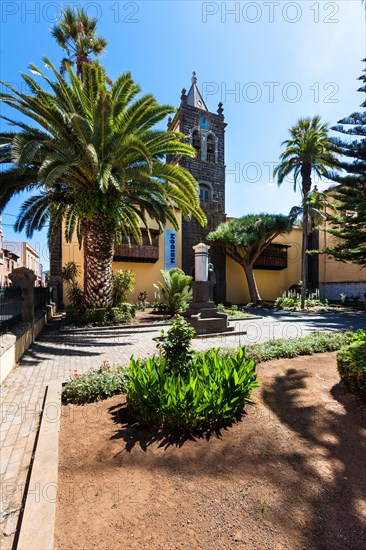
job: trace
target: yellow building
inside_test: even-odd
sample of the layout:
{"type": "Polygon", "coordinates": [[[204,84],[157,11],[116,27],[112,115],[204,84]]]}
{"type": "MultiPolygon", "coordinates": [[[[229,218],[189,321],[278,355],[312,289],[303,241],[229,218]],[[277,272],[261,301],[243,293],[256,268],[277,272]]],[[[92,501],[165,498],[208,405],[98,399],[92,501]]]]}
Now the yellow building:
{"type": "MultiPolygon", "coordinates": [[[[292,285],[298,283],[301,279],[301,228],[294,228],[290,234],[278,237],[262,254],[256,263],[254,272],[260,296],[262,300],[273,301],[292,285]]],[[[227,285],[226,289],[227,301],[233,304],[245,304],[250,301],[249,292],[243,268],[231,259],[227,257],[226,262],[227,274],[227,285]]]]}
{"type": "MultiPolygon", "coordinates": [[[[163,234],[158,234],[157,226],[151,223],[151,231],[153,236],[151,244],[145,234],[143,245],[138,245],[123,243],[116,247],[113,265],[113,272],[131,269],[135,275],[136,283],[134,290],[127,299],[135,303],[140,292],[148,291],[148,300],[151,304],[155,298],[155,292],[154,283],[162,280],[161,271],[173,267],[182,267],[182,231],[174,231],[169,225],[163,234]]],[[[262,300],[274,300],[292,285],[301,279],[301,229],[295,228],[291,234],[278,237],[262,255],[256,263],[255,275],[262,300]]],[[[244,304],[249,302],[249,294],[244,272],[241,266],[229,258],[226,259],[226,301],[235,304],[244,304]]],[[[76,238],[70,243],[62,242],[62,265],[74,260],[81,268],[81,274],[79,278],[79,284],[83,287],[83,250],[79,246],[76,238]]],[[[181,227],[181,214],[179,210],[175,214],[181,227]]],[[[64,301],[67,306],[66,292],[64,288],[64,301]]]]}
{"type": "MultiPolygon", "coordinates": [[[[346,294],[349,298],[356,297],[363,299],[366,292],[366,268],[359,265],[346,263],[336,260],[332,256],[325,255],[319,255],[319,285],[320,297],[332,300],[341,300],[341,294],[346,294]]],[[[336,237],[325,231],[319,231],[319,250],[335,245],[337,241],[336,237]]]]}

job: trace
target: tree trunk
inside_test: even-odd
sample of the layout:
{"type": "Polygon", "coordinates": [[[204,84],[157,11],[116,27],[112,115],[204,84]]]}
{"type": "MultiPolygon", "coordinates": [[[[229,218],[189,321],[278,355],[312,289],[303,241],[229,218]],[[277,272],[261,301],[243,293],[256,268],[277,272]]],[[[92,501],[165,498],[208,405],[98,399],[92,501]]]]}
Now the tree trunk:
{"type": "Polygon", "coordinates": [[[115,231],[91,221],[83,222],[84,265],[84,296],[87,307],[110,307],[112,304],[112,266],[114,251],[115,237],[116,239],[115,231]]]}
{"type": "Polygon", "coordinates": [[[302,231],[302,263],[301,278],[302,282],[301,293],[301,309],[303,310],[305,307],[306,292],[307,284],[307,274],[308,258],[307,254],[308,246],[308,208],[306,202],[306,195],[304,198],[303,214],[302,231]]]}
{"type": "Polygon", "coordinates": [[[302,271],[301,306],[302,311],[305,307],[306,292],[307,284],[307,269],[308,259],[307,255],[308,245],[308,207],[307,202],[308,194],[310,193],[312,184],[311,175],[311,171],[312,167],[310,162],[304,162],[301,168],[303,201],[303,212],[302,235],[302,271]]]}
{"type": "Polygon", "coordinates": [[[250,297],[250,301],[255,305],[261,300],[257,286],[253,271],[253,265],[244,265],[242,264],[246,277],[247,280],[250,297]]]}

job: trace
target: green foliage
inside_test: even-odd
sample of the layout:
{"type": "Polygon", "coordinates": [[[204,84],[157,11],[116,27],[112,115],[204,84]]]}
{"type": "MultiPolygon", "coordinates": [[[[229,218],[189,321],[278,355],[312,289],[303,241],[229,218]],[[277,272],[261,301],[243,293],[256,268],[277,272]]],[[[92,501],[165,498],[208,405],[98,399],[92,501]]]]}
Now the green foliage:
{"type": "Polygon", "coordinates": [[[192,292],[189,287],[192,281],[192,277],[188,276],[180,268],[173,268],[167,271],[161,270],[161,273],[163,277],[163,282],[159,282],[153,285],[161,295],[162,299],[162,303],[166,304],[167,307],[166,312],[173,316],[187,309],[189,303],[192,299],[192,292]]]}
{"type": "Polygon", "coordinates": [[[324,195],[318,191],[311,192],[313,173],[320,178],[326,177],[331,169],[339,165],[338,161],[333,153],[331,141],[328,135],[328,125],[321,123],[321,117],[317,115],[311,118],[301,118],[290,130],[290,139],[284,141],[285,148],[280,157],[280,164],[274,169],[274,174],[278,179],[278,185],[282,184],[286,177],[293,173],[294,181],[294,191],[296,191],[299,177],[301,177],[302,204],[300,208],[295,207],[290,214],[295,220],[298,215],[302,213],[302,269],[301,278],[303,282],[301,297],[301,309],[305,304],[305,290],[307,286],[307,275],[306,256],[308,249],[308,233],[311,225],[316,225],[322,220],[326,199],[324,195]]]}
{"type": "Polygon", "coordinates": [[[128,376],[129,380],[127,387],[127,402],[133,411],[142,421],[154,424],[159,426],[164,425],[174,429],[218,428],[230,424],[242,411],[248,399],[253,388],[260,384],[256,381],[255,362],[246,360],[243,350],[239,349],[237,353],[231,357],[223,358],[217,352],[213,350],[204,354],[197,354],[191,360],[191,367],[185,375],[177,374],[172,374],[165,359],[154,356],[146,361],[131,359],[128,376]]]}
{"type": "Polygon", "coordinates": [[[67,297],[71,305],[75,308],[82,307],[84,299],[84,294],[77,281],[77,277],[79,277],[81,273],[80,266],[73,261],[69,261],[62,269],[61,274],[61,281],[65,283],[66,287],[67,297]]]}
{"type": "Polygon", "coordinates": [[[163,314],[167,314],[168,316],[170,308],[168,304],[157,300],[153,302],[153,312],[156,313],[163,314]]]}
{"type": "MultiPolygon", "coordinates": [[[[365,177],[366,169],[366,109],[361,112],[356,112],[341,120],[332,130],[344,134],[345,138],[338,137],[333,139],[333,145],[342,158],[340,166],[343,171],[329,175],[331,179],[338,184],[330,193],[336,202],[338,212],[330,217],[331,224],[325,229],[340,240],[333,246],[326,248],[323,252],[333,255],[336,259],[361,265],[366,265],[366,242],[365,238],[366,224],[366,181],[365,177]]],[[[358,91],[365,95],[366,89],[366,76],[365,72],[359,79],[363,83],[358,91]]],[[[361,107],[366,107],[364,102],[361,107]]]]}
{"type": "Polygon", "coordinates": [[[281,234],[288,233],[292,230],[293,224],[292,220],[289,216],[281,215],[260,213],[262,214],[249,214],[237,219],[233,219],[218,226],[216,230],[209,233],[208,240],[216,243],[226,249],[229,256],[240,263],[252,264],[262,251],[272,242],[274,238],[281,234]]]}
{"type": "Polygon", "coordinates": [[[135,277],[132,270],[120,270],[113,274],[112,281],[112,303],[113,307],[119,307],[121,304],[126,302],[127,297],[127,293],[132,291],[134,287],[135,281],[135,277]]]}
{"type": "Polygon", "coordinates": [[[366,345],[365,330],[359,339],[355,341],[345,348],[338,351],[337,356],[337,363],[338,371],[343,381],[352,392],[361,396],[366,400],[366,345]]]}
{"type": "Polygon", "coordinates": [[[227,307],[222,304],[218,304],[217,308],[218,312],[222,313],[226,313],[230,318],[237,318],[239,319],[248,316],[247,312],[241,309],[236,305],[233,305],[229,307],[227,307]]]}
{"type": "Polygon", "coordinates": [[[50,224],[50,240],[64,225],[66,238],[70,241],[76,231],[80,243],[84,237],[84,249],[93,260],[85,263],[84,278],[87,304],[110,305],[110,276],[104,285],[105,292],[101,293],[96,271],[101,271],[113,263],[113,243],[125,236],[139,243],[142,238],[141,227],[148,225],[148,219],[156,222],[158,231],[163,231],[168,222],[178,230],[178,223],[173,204],[180,208],[185,219],[194,216],[202,226],[207,220],[199,205],[198,185],[193,175],[181,165],[165,163],[166,155],[185,155],[194,157],[196,150],[183,140],[181,133],[156,129],[174,108],[159,104],[151,93],[138,98],[141,90],[128,72],[116,77],[111,85],[106,84],[106,70],[96,61],[83,64],[81,79],[66,65],[67,77],[61,75],[47,58],[43,58],[46,73],[32,64],[30,68],[32,75],[21,74],[29,93],[22,92],[23,86],[16,88],[9,84],[3,83],[0,101],[10,109],[9,122],[12,126],[11,131],[0,132],[0,162],[5,168],[0,173],[0,214],[14,195],[23,192],[32,192],[20,210],[16,223],[16,230],[25,230],[28,236],[50,224]]]}
{"type": "Polygon", "coordinates": [[[96,29],[98,18],[92,18],[88,17],[87,11],[83,9],[74,10],[70,8],[65,8],[59,21],[51,30],[52,35],[60,47],[65,50],[67,57],[63,58],[61,65],[61,73],[65,72],[67,66],[72,66],[76,64],[78,76],[82,76],[82,66],[84,62],[90,62],[90,55],[101,55],[108,42],[103,38],[96,36],[96,29]]]}
{"type": "Polygon", "coordinates": [[[126,369],[119,367],[111,367],[107,361],[104,361],[102,366],[97,370],[91,370],[80,376],[75,369],[73,376],[63,389],[62,396],[63,403],[83,404],[85,403],[94,402],[105,399],[114,395],[124,393],[126,388],[127,378],[126,369]]]}
{"type": "Polygon", "coordinates": [[[228,256],[244,268],[249,290],[251,302],[255,304],[260,300],[260,296],[255,281],[253,270],[253,264],[260,255],[278,235],[291,232],[294,220],[289,216],[270,214],[249,214],[240,218],[231,220],[223,223],[218,226],[215,231],[210,232],[207,238],[221,248],[225,253],[228,256]]]}
{"type": "Polygon", "coordinates": [[[190,344],[192,339],[196,333],[195,329],[182,317],[178,315],[174,320],[166,334],[164,330],[161,331],[161,337],[157,338],[157,346],[166,362],[168,371],[176,374],[187,372],[190,367],[190,361],[194,353],[189,351],[190,344]]]}
{"type": "Polygon", "coordinates": [[[282,145],[286,146],[280,157],[280,164],[274,169],[274,175],[278,177],[278,185],[281,185],[287,176],[293,173],[294,181],[294,191],[296,191],[298,179],[301,175],[302,181],[301,189],[304,198],[310,192],[311,186],[311,176],[313,171],[320,178],[328,176],[329,169],[339,165],[338,161],[332,152],[332,145],[331,140],[328,136],[329,126],[321,122],[321,117],[317,115],[311,118],[300,118],[294,126],[289,129],[290,139],[284,141],[282,145]]]}
{"type": "MultiPolygon", "coordinates": [[[[315,353],[320,353],[338,350],[349,343],[352,339],[352,333],[348,332],[334,332],[330,333],[322,332],[317,332],[304,337],[289,339],[280,339],[272,340],[259,344],[249,345],[245,347],[245,355],[248,360],[252,359],[257,363],[283,358],[290,358],[302,355],[311,355],[315,353]]],[[[230,356],[233,352],[229,350],[222,349],[220,353],[225,357],[230,356]]]]}
{"type": "Polygon", "coordinates": [[[357,342],[361,341],[366,342],[366,329],[358,329],[354,334],[353,332],[352,340],[353,342],[357,342]]]}
{"type": "Polygon", "coordinates": [[[119,307],[109,308],[102,308],[80,309],[73,307],[66,308],[66,324],[73,324],[77,326],[94,325],[110,325],[129,322],[135,317],[135,306],[130,303],[122,303],[119,307]]]}
{"type": "MultiPolygon", "coordinates": [[[[280,297],[275,300],[275,306],[281,309],[299,309],[301,305],[301,301],[299,298],[285,297],[280,297]]],[[[326,307],[329,305],[328,300],[310,299],[305,299],[305,308],[326,307]]]]}

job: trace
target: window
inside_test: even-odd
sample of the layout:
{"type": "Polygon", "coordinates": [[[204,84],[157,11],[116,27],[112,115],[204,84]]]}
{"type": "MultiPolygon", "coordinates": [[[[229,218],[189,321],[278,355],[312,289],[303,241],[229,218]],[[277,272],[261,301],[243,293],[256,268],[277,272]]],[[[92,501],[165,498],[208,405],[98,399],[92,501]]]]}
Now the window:
{"type": "Polygon", "coordinates": [[[199,198],[200,196],[200,202],[208,204],[210,201],[211,190],[207,184],[200,184],[200,193],[199,198]]]}
{"type": "Polygon", "coordinates": [[[207,138],[207,161],[211,162],[215,162],[215,137],[211,134],[209,134],[207,138]]]}
{"type": "Polygon", "coordinates": [[[197,152],[200,151],[201,147],[201,139],[199,130],[194,130],[192,134],[192,145],[196,150],[197,152]]]}

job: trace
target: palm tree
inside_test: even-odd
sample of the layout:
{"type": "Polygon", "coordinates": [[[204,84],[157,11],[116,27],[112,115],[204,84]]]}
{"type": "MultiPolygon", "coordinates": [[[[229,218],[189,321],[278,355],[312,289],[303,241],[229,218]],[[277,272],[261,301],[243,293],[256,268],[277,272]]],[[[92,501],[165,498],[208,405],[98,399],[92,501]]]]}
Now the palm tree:
{"type": "Polygon", "coordinates": [[[65,50],[67,57],[62,58],[60,73],[64,74],[67,66],[71,66],[76,65],[77,74],[81,79],[83,76],[83,63],[90,63],[92,55],[98,56],[102,54],[107,44],[107,40],[95,35],[98,18],[89,18],[84,9],[77,9],[76,14],[72,8],[65,8],[63,12],[62,17],[58,24],[53,26],[51,33],[60,47],[65,50]]]}
{"type": "Polygon", "coordinates": [[[199,203],[197,182],[188,171],[177,165],[165,163],[165,155],[195,155],[194,149],[182,141],[182,134],[158,130],[153,127],[174,111],[172,107],[158,104],[151,94],[136,98],[140,90],[129,73],[122,74],[111,87],[106,87],[105,70],[95,61],[83,65],[84,76],[82,80],[67,66],[68,80],[55,69],[48,59],[44,58],[45,65],[52,71],[53,77],[49,78],[32,64],[31,69],[41,80],[41,85],[32,77],[23,74],[22,77],[31,89],[32,95],[20,92],[9,84],[3,83],[9,92],[0,94],[0,100],[38,124],[36,128],[24,122],[7,119],[18,131],[0,134],[0,163],[11,165],[0,174],[0,213],[14,195],[25,190],[39,192],[27,200],[18,217],[17,224],[18,229],[25,228],[29,237],[37,229],[43,228],[48,220],[52,220],[51,234],[55,234],[63,221],[65,225],[65,235],[69,242],[75,229],[84,247],[84,290],[86,304],[90,307],[108,307],[111,303],[112,264],[115,244],[123,235],[141,242],[141,224],[148,229],[149,219],[156,221],[161,232],[168,220],[178,229],[174,207],[179,207],[186,218],[194,215],[203,226],[206,220],[199,203]]]}
{"type": "Polygon", "coordinates": [[[312,118],[299,119],[297,123],[289,130],[291,138],[281,144],[287,146],[280,156],[280,164],[274,169],[274,174],[278,179],[278,185],[280,186],[288,175],[293,174],[294,180],[294,191],[296,191],[299,177],[301,175],[301,188],[303,211],[302,236],[302,281],[301,304],[302,310],[305,305],[305,300],[307,277],[308,224],[308,196],[311,191],[313,171],[320,178],[328,175],[328,169],[338,166],[338,162],[332,151],[334,149],[328,134],[328,125],[321,122],[319,115],[312,118]]]}

